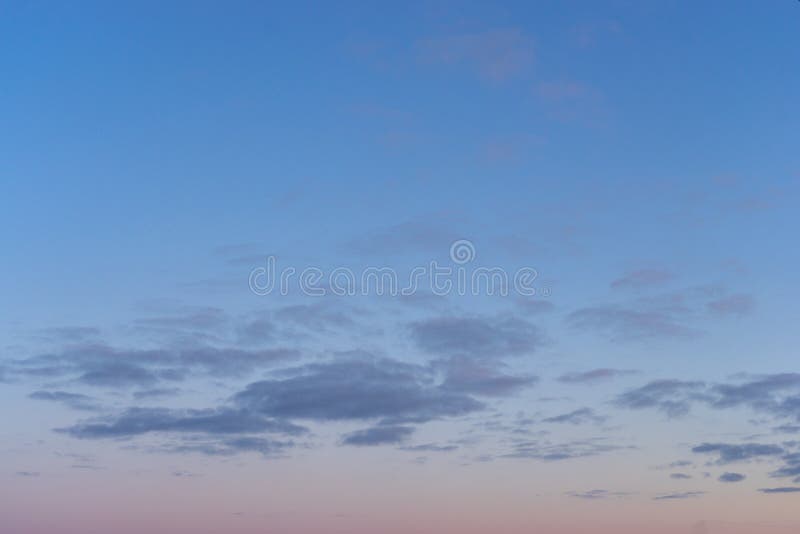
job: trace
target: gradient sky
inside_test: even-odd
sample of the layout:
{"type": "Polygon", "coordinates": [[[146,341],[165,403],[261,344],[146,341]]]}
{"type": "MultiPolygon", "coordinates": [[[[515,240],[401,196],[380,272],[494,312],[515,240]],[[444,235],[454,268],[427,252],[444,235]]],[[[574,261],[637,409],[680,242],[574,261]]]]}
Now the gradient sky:
{"type": "Polygon", "coordinates": [[[0,326],[0,531],[16,534],[185,533],[520,534],[763,534],[800,530],[800,374],[797,368],[800,158],[796,145],[800,124],[800,2],[681,2],[356,3],[162,2],[0,2],[0,234],[3,243],[0,326]],[[416,267],[495,268],[512,276],[521,268],[535,269],[534,294],[435,294],[426,280],[408,295],[334,295],[323,277],[324,296],[310,296],[295,282],[286,293],[256,294],[249,283],[273,258],[278,269],[362,272],[385,267],[406,281],[416,267]],[[471,257],[455,263],[451,246],[459,241],[471,257]]]}

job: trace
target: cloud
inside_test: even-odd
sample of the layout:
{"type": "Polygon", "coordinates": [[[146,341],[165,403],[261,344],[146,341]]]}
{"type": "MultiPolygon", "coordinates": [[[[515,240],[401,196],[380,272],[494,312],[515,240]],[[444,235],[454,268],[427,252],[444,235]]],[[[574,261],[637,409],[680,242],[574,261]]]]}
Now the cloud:
{"type": "Polygon", "coordinates": [[[662,285],[670,281],[674,278],[673,274],[667,271],[658,269],[642,269],[627,273],[621,277],[611,282],[610,286],[614,289],[639,289],[652,287],[662,285]]]}
{"type": "Polygon", "coordinates": [[[676,480],[687,480],[693,478],[690,475],[682,473],[672,473],[671,475],[670,473],[670,478],[676,480]]]}
{"type": "Polygon", "coordinates": [[[617,406],[630,409],[654,408],[664,413],[670,417],[674,417],[684,415],[689,412],[693,400],[703,399],[706,387],[704,382],[671,380],[658,380],[649,383],[639,388],[628,391],[618,396],[614,402],[617,406]]]}
{"type": "Polygon", "coordinates": [[[29,398],[37,400],[42,400],[61,403],[73,409],[87,411],[94,411],[100,409],[94,398],[82,394],[78,394],[61,391],[47,391],[41,390],[30,393],[29,398]]]}
{"type": "Polygon", "coordinates": [[[516,28],[498,28],[484,31],[426,39],[417,43],[421,60],[426,63],[453,66],[462,66],[476,72],[481,78],[494,82],[501,82],[520,75],[528,69],[533,62],[534,50],[532,40],[520,30],[516,28]]]}
{"type": "Polygon", "coordinates": [[[14,474],[19,477],[30,478],[35,478],[40,476],[40,472],[26,471],[18,471],[14,474]]]}
{"type": "Polygon", "coordinates": [[[716,463],[720,465],[737,462],[747,461],[755,458],[779,456],[785,452],[782,447],[775,445],[755,443],[736,444],[718,443],[704,443],[692,448],[692,452],[700,454],[717,454],[718,456],[716,463]]]}
{"type": "Polygon", "coordinates": [[[759,376],[741,383],[722,383],[709,385],[703,382],[688,382],[676,380],[659,380],[620,395],[615,401],[618,406],[631,409],[656,408],[672,416],[685,415],[693,404],[699,403],[714,409],[726,409],[746,406],[756,411],[778,417],[792,418],[800,422],[800,375],[794,372],[759,376]]]}
{"type": "Polygon", "coordinates": [[[294,435],[300,435],[306,432],[304,428],[285,421],[272,420],[260,415],[242,410],[224,409],[190,410],[174,410],[163,408],[131,408],[118,415],[91,419],[56,431],[81,439],[126,438],[151,433],[227,434],[239,434],[267,432],[294,435]]]}
{"type": "Polygon", "coordinates": [[[687,492],[683,492],[667,494],[657,496],[652,498],[654,500],[681,500],[685,499],[696,498],[705,495],[706,492],[702,491],[691,491],[687,492]]]}
{"type": "Polygon", "coordinates": [[[456,356],[467,356],[477,358],[498,358],[528,354],[532,353],[544,343],[543,333],[534,325],[519,318],[461,317],[442,317],[411,323],[412,336],[420,349],[432,354],[456,356]]]}
{"type": "Polygon", "coordinates": [[[529,375],[515,376],[503,373],[496,369],[496,365],[491,366],[479,363],[469,358],[457,357],[439,363],[435,366],[444,369],[445,377],[441,387],[449,391],[473,394],[480,396],[505,396],[516,392],[524,388],[532,386],[538,382],[538,377],[529,375]]]}
{"type": "Polygon", "coordinates": [[[653,338],[689,338],[698,336],[699,331],[682,323],[683,314],[667,310],[651,310],[612,305],[580,308],[567,316],[567,322],[573,328],[583,330],[592,330],[608,333],[614,340],[637,340],[653,338]]]}
{"type": "Polygon", "coordinates": [[[503,455],[504,458],[535,459],[546,461],[558,461],[595,456],[625,449],[625,447],[605,443],[603,438],[596,438],[592,439],[578,440],[561,443],[554,443],[547,441],[522,441],[515,443],[513,452],[503,455]]]}
{"type": "Polygon", "coordinates": [[[734,483],[742,481],[747,477],[742,474],[730,472],[725,472],[717,479],[721,482],[728,483],[734,483]]]}
{"type": "Polygon", "coordinates": [[[418,445],[401,447],[401,450],[411,452],[451,452],[459,449],[458,445],[440,445],[432,443],[418,445]]]}
{"type": "Polygon", "coordinates": [[[567,373],[557,378],[559,382],[570,384],[593,384],[598,382],[610,380],[618,377],[638,374],[638,371],[632,370],[624,370],[605,368],[599,368],[583,372],[577,372],[567,373]]]}
{"type": "Polygon", "coordinates": [[[366,446],[373,446],[389,444],[397,444],[402,442],[409,438],[414,431],[414,428],[406,426],[377,426],[357,431],[345,435],[342,441],[343,445],[366,446]]]}
{"type": "Polygon", "coordinates": [[[778,487],[774,488],[762,488],[757,491],[767,494],[777,494],[796,493],[800,493],[800,487],[778,487]]]}
{"type": "Polygon", "coordinates": [[[281,456],[288,449],[295,446],[294,442],[273,440],[260,437],[246,436],[210,440],[185,439],[176,444],[170,444],[154,448],[153,451],[174,454],[196,453],[214,456],[232,456],[238,454],[252,452],[260,453],[263,457],[274,457],[281,456]]]}
{"type": "Polygon", "coordinates": [[[714,316],[724,316],[744,312],[745,307],[743,303],[751,301],[751,297],[740,295],[724,296],[725,289],[717,286],[698,286],[653,296],[640,297],[625,303],[605,304],[581,308],[567,315],[567,324],[576,329],[599,332],[610,336],[612,340],[619,341],[644,340],[658,338],[692,338],[700,335],[704,332],[695,326],[706,310],[711,310],[714,316]]]}
{"type": "Polygon", "coordinates": [[[581,408],[568,413],[543,419],[543,422],[548,423],[567,423],[575,425],[578,425],[590,423],[600,424],[604,422],[609,418],[597,415],[591,408],[581,408]]]}
{"type": "Polygon", "coordinates": [[[751,313],[755,308],[755,300],[752,296],[744,294],[737,294],[713,300],[707,304],[709,311],[713,314],[720,316],[743,316],[751,313]]]}
{"type": "Polygon", "coordinates": [[[625,497],[630,495],[630,493],[622,492],[613,492],[602,489],[597,489],[593,490],[579,492],[575,491],[566,492],[566,495],[576,498],[588,500],[597,500],[606,499],[614,497],[620,498],[625,497]]]}
{"type": "Polygon", "coordinates": [[[283,419],[305,419],[321,421],[352,420],[382,418],[394,421],[421,422],[443,417],[464,415],[482,409],[484,405],[466,394],[447,390],[433,383],[430,370],[422,366],[402,363],[392,359],[363,359],[308,365],[292,370],[287,378],[254,382],[233,397],[238,406],[253,412],[283,419]]]}
{"type": "Polygon", "coordinates": [[[59,351],[40,355],[14,362],[14,372],[28,377],[57,377],[70,378],[87,385],[101,387],[151,387],[161,382],[184,380],[189,373],[197,372],[218,377],[242,377],[258,369],[274,365],[279,362],[300,358],[297,350],[283,348],[250,350],[204,346],[180,349],[118,349],[102,344],[80,344],[66,347],[59,351]]]}
{"type": "Polygon", "coordinates": [[[783,456],[782,459],[785,463],[785,465],[769,474],[772,478],[777,478],[796,477],[794,481],[800,483],[800,453],[791,453],[783,456]]]}
{"type": "Polygon", "coordinates": [[[133,398],[138,400],[147,399],[162,398],[167,397],[174,396],[179,394],[181,390],[178,388],[156,388],[144,390],[133,392],[133,398]]]}

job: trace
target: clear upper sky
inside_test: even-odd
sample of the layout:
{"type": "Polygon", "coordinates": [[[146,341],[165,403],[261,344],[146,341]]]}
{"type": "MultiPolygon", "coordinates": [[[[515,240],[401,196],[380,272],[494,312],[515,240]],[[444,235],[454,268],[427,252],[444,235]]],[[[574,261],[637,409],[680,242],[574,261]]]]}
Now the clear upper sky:
{"type": "Polygon", "coordinates": [[[797,531],[800,480],[797,267],[800,105],[800,2],[778,1],[309,3],[225,2],[0,2],[0,299],[0,530],[15,533],[422,533],[629,533],[743,534],[797,531]],[[449,291],[431,282],[434,269],[448,269],[449,291]],[[404,292],[380,295],[377,279],[404,292]],[[354,294],[336,295],[343,282],[354,281],[354,294]]]}

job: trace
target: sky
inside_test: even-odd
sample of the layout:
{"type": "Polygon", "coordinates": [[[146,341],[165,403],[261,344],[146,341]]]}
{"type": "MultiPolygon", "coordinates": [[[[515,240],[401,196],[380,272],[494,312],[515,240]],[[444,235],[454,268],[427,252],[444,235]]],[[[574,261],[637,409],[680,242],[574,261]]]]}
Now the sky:
{"type": "Polygon", "coordinates": [[[782,534],[800,530],[800,378],[797,292],[800,104],[800,3],[789,1],[666,1],[461,2],[0,2],[0,296],[0,530],[15,534],[176,533],[523,534],[782,534]]]}

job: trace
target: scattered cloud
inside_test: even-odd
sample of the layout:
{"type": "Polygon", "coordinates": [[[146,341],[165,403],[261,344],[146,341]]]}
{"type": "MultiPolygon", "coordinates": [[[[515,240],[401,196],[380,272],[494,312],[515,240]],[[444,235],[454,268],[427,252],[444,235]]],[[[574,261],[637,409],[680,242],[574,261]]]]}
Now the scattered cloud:
{"type": "Polygon", "coordinates": [[[590,408],[582,408],[563,414],[543,419],[543,422],[548,423],[567,423],[575,425],[588,424],[586,423],[600,424],[604,423],[608,418],[604,416],[599,416],[590,408]]]}
{"type": "Polygon", "coordinates": [[[464,356],[479,358],[499,358],[534,353],[544,342],[544,336],[540,329],[525,320],[512,317],[441,317],[416,322],[411,324],[412,335],[418,347],[426,352],[439,355],[464,356]]]}
{"type": "Polygon", "coordinates": [[[625,370],[606,368],[597,368],[590,371],[566,373],[556,379],[560,382],[570,384],[593,384],[610,380],[614,378],[638,374],[638,371],[632,370],[625,370]]]}
{"type": "Polygon", "coordinates": [[[726,483],[734,483],[743,481],[747,477],[744,475],[739,473],[727,472],[719,476],[718,481],[726,483]]]}
{"type": "Polygon", "coordinates": [[[376,426],[369,428],[360,430],[346,434],[341,443],[345,445],[366,446],[372,446],[401,443],[408,439],[414,431],[414,427],[402,426],[376,426]]]}

